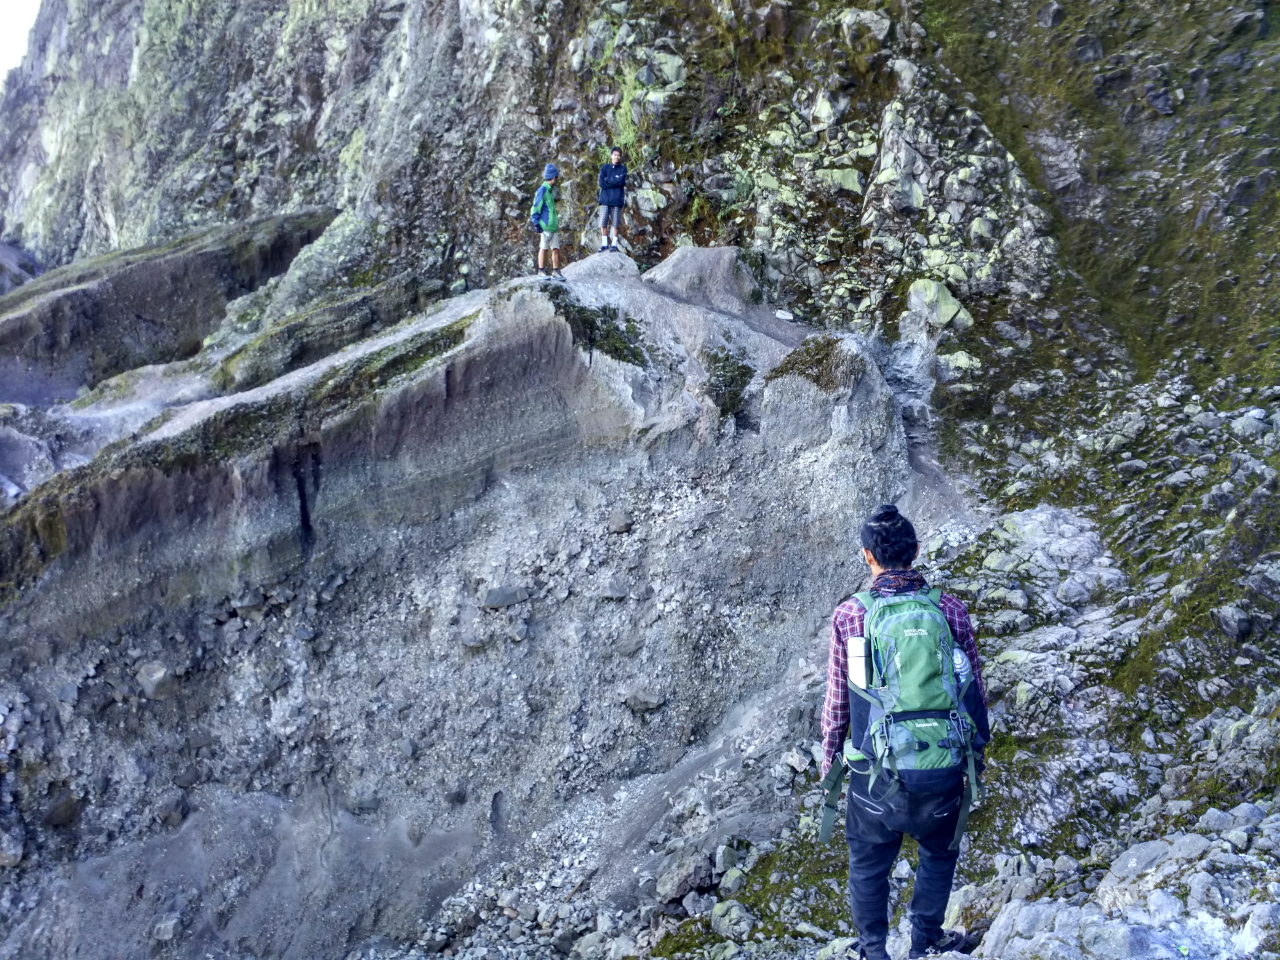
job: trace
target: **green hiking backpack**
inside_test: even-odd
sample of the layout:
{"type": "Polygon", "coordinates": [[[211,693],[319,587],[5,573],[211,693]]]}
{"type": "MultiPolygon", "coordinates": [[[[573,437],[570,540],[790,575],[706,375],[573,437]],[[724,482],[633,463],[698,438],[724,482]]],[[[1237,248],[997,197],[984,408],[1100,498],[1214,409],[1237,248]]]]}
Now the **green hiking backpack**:
{"type": "Polygon", "coordinates": [[[864,638],[850,638],[849,665],[849,693],[864,698],[870,705],[867,733],[861,745],[846,739],[842,761],[833,765],[823,785],[828,789],[821,834],[823,841],[830,836],[842,781],[847,770],[869,775],[868,791],[883,777],[888,783],[885,799],[902,787],[926,790],[953,772],[967,772],[969,780],[952,849],[958,847],[973,801],[981,795],[972,742],[976,726],[964,705],[965,692],[973,679],[973,668],[964,650],[956,643],[939,604],[941,589],[880,597],[868,591],[855,596],[864,608],[864,638]],[[865,762],[866,770],[853,766],[865,762]]]}

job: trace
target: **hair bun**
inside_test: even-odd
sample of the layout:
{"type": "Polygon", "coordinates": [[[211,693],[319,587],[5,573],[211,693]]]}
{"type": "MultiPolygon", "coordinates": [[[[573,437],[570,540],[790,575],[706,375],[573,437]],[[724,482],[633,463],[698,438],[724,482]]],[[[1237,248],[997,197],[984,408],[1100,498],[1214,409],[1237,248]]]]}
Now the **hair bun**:
{"type": "Polygon", "coordinates": [[[888,520],[898,516],[899,511],[895,504],[886,504],[879,507],[872,519],[877,521],[888,520]]]}

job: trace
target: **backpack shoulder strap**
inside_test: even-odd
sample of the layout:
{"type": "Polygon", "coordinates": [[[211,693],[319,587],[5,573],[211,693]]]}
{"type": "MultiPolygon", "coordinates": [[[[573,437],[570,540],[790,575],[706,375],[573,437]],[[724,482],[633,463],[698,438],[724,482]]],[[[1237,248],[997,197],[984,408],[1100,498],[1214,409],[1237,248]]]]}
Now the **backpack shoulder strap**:
{"type": "Polygon", "coordinates": [[[941,597],[943,592],[941,588],[936,587],[929,590],[927,593],[929,599],[935,606],[939,606],[941,597]]]}
{"type": "Polygon", "coordinates": [[[851,595],[855,599],[863,606],[866,613],[870,613],[877,599],[876,595],[870,591],[864,591],[851,595]]]}

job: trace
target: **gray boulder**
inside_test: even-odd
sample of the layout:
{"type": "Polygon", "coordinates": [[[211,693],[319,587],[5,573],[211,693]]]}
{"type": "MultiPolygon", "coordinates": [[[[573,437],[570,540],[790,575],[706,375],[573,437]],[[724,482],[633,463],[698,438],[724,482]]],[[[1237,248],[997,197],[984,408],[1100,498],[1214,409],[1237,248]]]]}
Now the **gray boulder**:
{"type": "Polygon", "coordinates": [[[748,938],[757,920],[739,901],[728,900],[716,905],[711,912],[711,926],[716,933],[729,940],[741,941],[748,938]]]}
{"type": "Polygon", "coordinates": [[[1245,638],[1251,633],[1253,626],[1251,617],[1237,606],[1231,605],[1227,605],[1211,610],[1211,616],[1215,624],[1221,632],[1231,639],[1240,640],[1245,638]]]}
{"type": "Polygon", "coordinates": [[[657,879],[656,888],[657,899],[662,902],[673,902],[682,900],[684,896],[692,890],[709,885],[712,878],[712,864],[710,858],[704,854],[692,853],[685,853],[673,860],[657,879]]]}

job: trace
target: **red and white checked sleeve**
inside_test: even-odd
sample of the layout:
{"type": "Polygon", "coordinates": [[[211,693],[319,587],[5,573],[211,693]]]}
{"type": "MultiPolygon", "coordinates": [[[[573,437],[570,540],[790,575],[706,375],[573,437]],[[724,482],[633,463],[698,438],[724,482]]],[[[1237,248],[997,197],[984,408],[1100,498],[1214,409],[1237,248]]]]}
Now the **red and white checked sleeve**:
{"type": "Polygon", "coordinates": [[[834,612],[832,621],[826,692],[821,726],[824,756],[821,773],[824,777],[842,750],[849,722],[848,693],[848,638],[862,636],[865,609],[856,600],[850,599],[841,604],[834,612]]]}
{"type": "Polygon", "coordinates": [[[982,676],[982,664],[976,644],[975,632],[967,609],[963,602],[954,596],[945,593],[941,596],[939,604],[951,628],[954,640],[961,645],[972,664],[974,675],[983,704],[987,702],[984,680],[982,676]]]}

